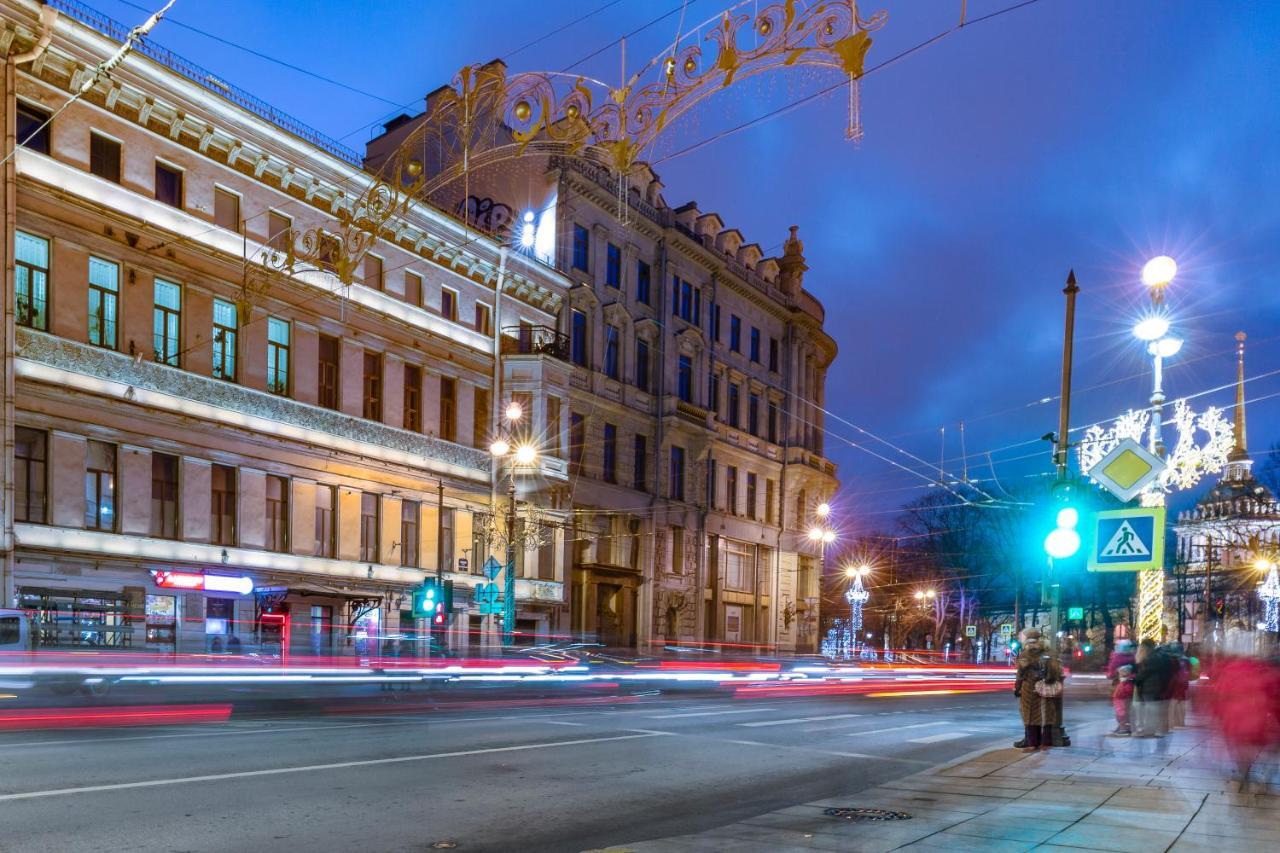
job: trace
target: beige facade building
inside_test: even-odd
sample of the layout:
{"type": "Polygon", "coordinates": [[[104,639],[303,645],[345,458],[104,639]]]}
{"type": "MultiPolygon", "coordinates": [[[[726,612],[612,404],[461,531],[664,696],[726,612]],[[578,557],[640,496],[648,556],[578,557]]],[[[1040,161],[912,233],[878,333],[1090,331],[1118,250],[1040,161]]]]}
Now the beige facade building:
{"type": "MultiPolygon", "coordinates": [[[[689,642],[816,652],[821,547],[808,539],[816,508],[836,491],[835,467],[824,455],[824,387],[837,347],[823,329],[824,308],[803,286],[807,269],[796,227],[780,244],[783,252],[773,258],[712,212],[702,212],[694,202],[671,208],[657,175],[641,164],[619,187],[618,176],[584,157],[527,155],[470,173],[432,197],[437,206],[508,237],[514,252],[553,266],[569,283],[565,304],[551,328],[503,326],[507,351],[567,372],[568,400],[554,403],[568,430],[572,632],[612,645],[648,647],[689,642]]],[[[440,90],[427,96],[424,113],[394,118],[368,146],[367,164],[378,169],[396,149],[442,137],[419,129],[435,119],[440,90]]]]}
{"type": "MultiPolygon", "coordinates": [[[[561,273],[520,254],[505,258],[497,242],[428,207],[412,204],[361,256],[356,280],[343,282],[325,262],[261,276],[254,267],[266,249],[307,235],[343,236],[342,215],[372,181],[355,154],[161,49],[143,44],[72,103],[96,66],[118,49],[128,30],[73,6],[4,0],[0,36],[4,54],[4,374],[3,606],[22,606],[36,618],[41,645],[195,651],[256,647],[320,654],[407,647],[402,638],[422,635],[411,611],[411,589],[438,571],[458,585],[450,645],[475,646],[489,627],[469,603],[487,547],[477,534],[495,502],[489,449],[495,406],[497,322],[544,327],[556,323],[569,282],[561,273]]],[[[541,507],[546,544],[520,557],[518,627],[526,638],[568,632],[563,494],[568,464],[551,453],[521,479],[521,495],[541,507]]],[[[533,398],[534,428],[547,432],[545,401],[565,397],[569,372],[515,361],[511,385],[533,398]]]]}

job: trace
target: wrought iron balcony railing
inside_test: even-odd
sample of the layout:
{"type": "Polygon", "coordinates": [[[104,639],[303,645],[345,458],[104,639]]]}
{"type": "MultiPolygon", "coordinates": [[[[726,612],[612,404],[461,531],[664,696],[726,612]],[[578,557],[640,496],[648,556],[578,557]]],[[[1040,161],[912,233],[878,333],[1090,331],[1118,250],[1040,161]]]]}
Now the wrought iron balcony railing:
{"type": "Polygon", "coordinates": [[[501,354],[546,355],[568,362],[570,358],[569,337],[553,328],[545,326],[520,325],[501,328],[501,354]]]}

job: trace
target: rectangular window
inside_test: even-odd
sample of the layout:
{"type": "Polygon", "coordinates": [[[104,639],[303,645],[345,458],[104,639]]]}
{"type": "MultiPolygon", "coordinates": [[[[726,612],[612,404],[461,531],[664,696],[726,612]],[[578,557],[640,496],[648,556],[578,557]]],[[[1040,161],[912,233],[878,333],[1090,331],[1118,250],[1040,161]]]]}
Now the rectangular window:
{"type": "Polygon", "coordinates": [[[85,481],[85,527],[94,530],[114,531],[116,527],[115,500],[116,484],[116,445],[92,440],[88,442],[85,481]]]}
{"type": "Polygon", "coordinates": [[[728,389],[728,404],[727,419],[729,426],[736,428],[740,428],[740,411],[741,407],[740,402],[741,391],[739,383],[730,383],[728,389]]]}
{"type": "Polygon", "coordinates": [[[40,108],[19,100],[16,109],[16,138],[19,145],[46,155],[51,153],[51,114],[40,108]]]}
{"type": "Polygon", "coordinates": [[[647,491],[647,437],[642,434],[635,434],[633,445],[633,488],[642,491],[647,491]]]}
{"type": "Polygon", "coordinates": [[[713,303],[711,307],[712,337],[715,342],[720,342],[721,338],[721,310],[718,304],[713,303]]]}
{"type": "Polygon", "coordinates": [[[735,352],[741,352],[741,319],[735,315],[731,315],[730,326],[730,349],[735,352]]]}
{"type": "Polygon", "coordinates": [[[707,470],[707,504],[710,509],[715,509],[718,501],[718,463],[714,458],[708,459],[707,470]]]}
{"type": "Polygon", "coordinates": [[[213,299],[213,333],[212,350],[213,356],[212,373],[213,377],[230,381],[236,381],[237,327],[238,320],[236,305],[219,299],[213,299]]]}
{"type": "Polygon", "coordinates": [[[779,372],[779,344],[776,338],[771,337],[769,343],[769,370],[772,372],[779,372]]]}
{"type": "Polygon", "coordinates": [[[160,453],[152,453],[152,482],[150,536],[167,539],[179,539],[179,516],[178,512],[179,492],[179,457],[160,453]]]}
{"type": "Polygon", "coordinates": [[[584,416],[575,412],[570,415],[570,460],[573,476],[581,476],[583,472],[586,441],[586,428],[584,416]]]}
{"type": "Polygon", "coordinates": [[[718,416],[720,411],[720,374],[712,372],[709,379],[708,395],[707,404],[708,408],[718,416]]]}
{"type": "Polygon", "coordinates": [[[615,288],[620,288],[621,282],[621,251],[619,247],[611,243],[607,244],[606,271],[606,285],[615,288]]]}
{"type": "Polygon", "coordinates": [[[403,501],[401,505],[401,520],[400,541],[401,565],[405,567],[418,568],[420,564],[419,551],[419,520],[420,508],[419,503],[412,501],[403,501]]]}
{"type": "Polygon", "coordinates": [[[289,481],[282,476],[268,475],[266,479],[265,497],[266,522],[265,541],[267,550],[286,553],[289,549],[289,481]]]}
{"type": "Polygon", "coordinates": [[[340,406],[340,342],[338,338],[321,334],[318,343],[318,405],[333,410],[338,410],[340,406]]]}
{"type": "Polygon", "coordinates": [[[757,518],[757,474],[748,472],[746,476],[746,514],[749,519],[754,520],[757,518]]]}
{"type": "Polygon", "coordinates": [[[364,285],[372,289],[380,291],[384,289],[383,259],[375,255],[370,254],[365,256],[364,265],[364,285]]]}
{"type": "Polygon", "coordinates": [[[289,390],[290,322],[271,316],[268,320],[267,368],[267,391],[280,395],[287,395],[289,390]]]}
{"type": "Polygon", "coordinates": [[[475,329],[480,333],[487,336],[492,335],[493,331],[492,324],[492,311],[490,306],[484,303],[475,302],[475,329]]]}
{"type": "Polygon", "coordinates": [[[750,334],[750,351],[749,349],[750,360],[754,363],[759,363],[761,359],[761,339],[760,330],[752,326],[750,334]]]}
{"type": "Polygon", "coordinates": [[[48,283],[50,252],[49,240],[19,231],[15,231],[15,321],[18,325],[40,330],[48,330],[48,283]]]}
{"type": "Polygon", "coordinates": [[[455,521],[453,508],[445,508],[440,510],[439,533],[439,561],[446,570],[452,570],[455,551],[455,521]]]}
{"type": "Polygon", "coordinates": [[[155,167],[155,196],[156,200],[177,208],[183,208],[183,174],[181,170],[156,160],[155,167]]]}
{"type": "Polygon", "coordinates": [[[451,442],[456,441],[456,380],[448,377],[441,377],[440,383],[439,438],[451,442]]]}
{"type": "Polygon", "coordinates": [[[678,446],[670,447],[669,499],[683,501],[685,497],[685,448],[678,446]]]}
{"type": "Polygon", "coordinates": [[[571,320],[571,356],[573,363],[584,367],[588,366],[588,332],[587,319],[585,313],[578,310],[573,310],[571,320]]]}
{"type": "Polygon", "coordinates": [[[402,418],[403,428],[415,432],[422,432],[422,409],[421,405],[422,383],[422,372],[419,366],[405,364],[403,378],[403,407],[402,418]]]}
{"type": "Polygon", "coordinates": [[[678,377],[677,387],[678,397],[682,402],[692,403],[692,359],[688,356],[680,355],[678,359],[678,377]]]}
{"type": "Polygon", "coordinates": [[[649,305],[651,301],[651,273],[650,264],[638,259],[637,264],[636,301],[642,304],[649,305]]]}
{"type": "Polygon", "coordinates": [[[765,486],[765,522],[769,524],[776,523],[775,507],[776,499],[776,482],[772,479],[766,479],[765,486]]]}
{"type": "Polygon", "coordinates": [[[377,494],[365,492],[361,494],[360,539],[360,561],[369,563],[378,562],[379,558],[379,537],[380,527],[379,520],[380,500],[377,494]]]}
{"type": "Polygon", "coordinates": [[[688,282],[683,280],[681,288],[680,317],[687,321],[691,320],[693,313],[693,286],[688,282]]]}
{"type": "Polygon", "coordinates": [[[760,400],[759,395],[755,393],[749,394],[748,413],[748,432],[754,436],[759,436],[759,406],[760,400]]]}
{"type": "Polygon", "coordinates": [[[447,319],[457,322],[457,293],[451,289],[442,287],[441,292],[441,315],[447,319]]]}
{"type": "Polygon", "coordinates": [[[122,148],[120,142],[92,131],[90,135],[89,165],[90,171],[93,175],[118,184],[121,180],[121,160],[122,148]]]}
{"type": "Polygon", "coordinates": [[[366,351],[363,355],[363,395],[362,414],[365,419],[380,421],[382,417],[382,359],[380,355],[366,351]]]}
{"type": "Polygon", "coordinates": [[[214,214],[215,224],[238,234],[241,230],[240,197],[236,194],[215,186],[214,193],[214,214]]]}
{"type": "Polygon", "coordinates": [[[472,445],[477,448],[487,448],[489,443],[489,426],[492,415],[490,403],[490,393],[488,388],[473,387],[473,432],[472,445]]]}
{"type": "Polygon", "coordinates": [[[422,305],[422,277],[414,272],[406,271],[404,278],[404,300],[411,305],[418,306],[422,305]]]}
{"type": "Polygon", "coordinates": [[[736,515],[738,511],[738,468],[735,466],[726,466],[726,509],[729,514],[736,515]]]}
{"type": "Polygon", "coordinates": [[[233,467],[215,464],[211,466],[211,503],[210,540],[212,544],[231,545],[236,544],[236,472],[233,467]]]}
{"type": "Polygon", "coordinates": [[[117,344],[117,320],[119,277],[119,266],[115,263],[90,256],[89,263],[88,313],[89,340],[92,344],[114,350],[117,344]]]}
{"type": "MultiPolygon", "coordinates": [[[[546,445],[550,454],[557,458],[564,458],[564,447],[561,429],[561,400],[557,397],[548,397],[546,401],[547,407],[547,422],[546,445]]],[[[484,422],[488,425],[488,414],[484,422]]]]}
{"type": "Polygon", "coordinates": [[[684,528],[681,526],[671,526],[672,548],[672,559],[671,566],[673,574],[683,574],[685,553],[684,534],[684,528]]]}
{"type": "Polygon", "coordinates": [[[605,345],[604,372],[610,379],[619,380],[619,341],[620,335],[618,327],[608,323],[605,327],[605,345]]]}
{"type": "Polygon", "coordinates": [[[575,223],[573,227],[573,268],[583,271],[588,271],[589,263],[589,234],[588,229],[575,223]]]}
{"type": "Polygon", "coordinates": [[[777,444],[778,407],[775,401],[768,402],[767,427],[767,440],[771,443],[777,444]]]}
{"type": "Polygon", "coordinates": [[[47,432],[21,427],[15,427],[14,437],[15,443],[15,497],[14,520],[41,524],[46,522],[47,432]]]}
{"type": "Polygon", "coordinates": [[[270,210],[268,216],[268,236],[267,243],[270,247],[279,252],[284,252],[288,249],[291,239],[292,221],[290,217],[270,210]]]}
{"type": "Polygon", "coordinates": [[[315,487],[315,537],[313,552],[316,557],[334,558],[336,550],[336,531],[337,489],[333,486],[318,483],[315,487]]]}
{"type": "Polygon", "coordinates": [[[181,317],[181,289],[179,285],[156,277],[154,281],[153,337],[154,360],[175,367],[179,366],[179,348],[181,317]]]}
{"type": "Polygon", "coordinates": [[[723,552],[725,560],[724,572],[725,584],[726,588],[742,591],[750,591],[752,587],[752,551],[751,546],[735,542],[731,540],[725,540],[725,548],[723,552]]]}
{"type": "Polygon", "coordinates": [[[602,478],[609,483],[616,483],[617,433],[617,427],[613,424],[605,423],[603,433],[603,465],[602,478]]]}
{"type": "Polygon", "coordinates": [[[636,343],[635,385],[640,390],[646,392],[650,391],[650,366],[649,345],[646,340],[637,338],[636,343]]]}

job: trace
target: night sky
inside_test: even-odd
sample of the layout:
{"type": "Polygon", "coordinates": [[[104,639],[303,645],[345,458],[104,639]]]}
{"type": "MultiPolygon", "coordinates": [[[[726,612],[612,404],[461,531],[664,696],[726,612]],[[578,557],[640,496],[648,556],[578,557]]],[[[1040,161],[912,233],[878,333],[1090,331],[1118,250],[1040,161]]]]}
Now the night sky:
{"type": "MultiPolygon", "coordinates": [[[[1210,390],[1195,405],[1232,403],[1234,331],[1249,333],[1250,444],[1259,462],[1280,431],[1280,3],[1210,3],[1167,0],[1040,0],[951,34],[866,77],[862,102],[866,136],[859,147],[845,141],[846,89],[677,158],[678,151],[837,81],[832,72],[797,71],[749,81],[707,102],[652,155],[672,206],[694,199],[771,254],[779,252],[788,225],[799,225],[809,265],[805,286],[827,305],[827,326],[841,350],[828,384],[828,452],[839,462],[844,488],[837,505],[843,528],[892,530],[893,508],[928,491],[942,454],[948,476],[962,476],[961,421],[969,476],[1011,488],[1051,469],[1047,446],[1038,437],[1056,427],[1064,277],[1074,267],[1080,286],[1073,426],[1105,420],[1146,401],[1150,364],[1128,329],[1146,301],[1138,271],[1152,254],[1172,254],[1181,266],[1168,298],[1186,347],[1167,366],[1169,399],[1210,390]],[[923,473],[907,473],[866,450],[923,473]]],[[[609,1],[346,2],[179,0],[153,39],[357,150],[377,120],[421,109],[421,97],[467,64],[505,56],[512,71],[558,70],[680,6],[679,0],[623,0],[533,45],[529,44],[609,1]],[[184,24],[369,93],[355,93],[261,59],[180,26],[184,24]]],[[[956,25],[960,0],[886,0],[861,6],[890,12],[867,59],[868,68],[956,25]]],[[[628,40],[629,66],[660,51],[678,32],[678,10],[628,40]]],[[[617,45],[573,69],[617,82],[620,61],[617,45]]],[[[724,9],[724,0],[691,0],[683,11],[685,30],[724,9]]],[[[92,0],[90,5],[132,26],[145,16],[123,0],[92,0]]],[[[1017,0],[969,0],[970,21],[1014,4],[1017,0]]]]}

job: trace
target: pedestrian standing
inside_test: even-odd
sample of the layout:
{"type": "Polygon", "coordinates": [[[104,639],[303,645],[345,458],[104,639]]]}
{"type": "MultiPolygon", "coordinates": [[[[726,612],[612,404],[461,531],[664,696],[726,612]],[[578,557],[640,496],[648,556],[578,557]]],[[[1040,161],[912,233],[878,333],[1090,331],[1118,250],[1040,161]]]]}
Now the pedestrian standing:
{"type": "Polygon", "coordinates": [[[1171,678],[1168,691],[1170,699],[1169,710],[1169,728],[1186,727],[1186,703],[1188,699],[1191,667],[1182,645],[1175,642],[1169,644],[1165,650],[1170,659],[1171,678]]]}
{"type": "Polygon", "coordinates": [[[1062,724],[1063,671],[1061,665],[1042,641],[1039,632],[1033,629],[1025,632],[1023,649],[1020,655],[1013,693],[1020,699],[1020,709],[1025,731],[1025,745],[1023,752],[1046,751],[1053,745],[1054,730],[1062,724]]]}
{"type": "Polygon", "coordinates": [[[1136,737],[1164,737],[1168,732],[1168,709],[1173,677],[1173,663],[1170,657],[1156,646],[1152,638],[1145,638],[1140,642],[1136,655],[1134,682],[1134,701],[1136,724],[1136,737]]]}
{"type": "Polygon", "coordinates": [[[1113,683],[1112,699],[1117,725],[1112,736],[1130,736],[1132,732],[1132,701],[1134,690],[1133,681],[1135,658],[1133,641],[1126,639],[1122,639],[1117,642],[1108,662],[1107,675],[1113,683]]]}

